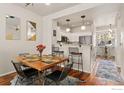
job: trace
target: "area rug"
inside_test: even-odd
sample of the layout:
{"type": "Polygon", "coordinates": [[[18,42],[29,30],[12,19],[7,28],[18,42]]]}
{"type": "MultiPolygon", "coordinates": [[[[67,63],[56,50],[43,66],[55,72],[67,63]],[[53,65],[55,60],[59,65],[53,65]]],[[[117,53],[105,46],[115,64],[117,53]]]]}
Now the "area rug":
{"type": "MultiPolygon", "coordinates": [[[[78,85],[80,81],[81,83],[82,81],[76,78],[70,76],[69,75],[66,79],[60,82],[60,85],[78,85]]],[[[23,80],[23,84],[19,82],[18,81],[16,85],[36,85],[38,84],[33,84],[33,82],[30,82],[33,80],[23,80]]],[[[17,76],[15,76],[15,78],[11,81],[11,85],[15,85],[15,84],[17,80],[17,76]]],[[[44,85],[56,85],[54,82],[50,84],[48,83],[52,81],[48,80],[47,79],[47,83],[46,81],[44,85]]]]}
{"type": "Polygon", "coordinates": [[[96,76],[102,78],[110,80],[116,82],[122,82],[120,83],[124,82],[123,78],[122,78],[117,69],[117,66],[111,61],[105,60],[101,60],[103,61],[99,62],[98,68],[96,74],[96,76]]]}

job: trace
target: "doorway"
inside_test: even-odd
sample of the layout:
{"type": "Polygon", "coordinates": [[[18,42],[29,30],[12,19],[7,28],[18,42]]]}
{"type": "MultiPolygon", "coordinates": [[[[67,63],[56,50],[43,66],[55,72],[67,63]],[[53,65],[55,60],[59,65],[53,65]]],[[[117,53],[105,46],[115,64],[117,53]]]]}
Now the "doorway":
{"type": "Polygon", "coordinates": [[[96,33],[95,31],[96,37],[96,58],[99,58],[107,60],[113,60],[114,62],[115,59],[116,54],[115,56],[115,54],[116,50],[115,52],[116,37],[116,29],[114,25],[110,28],[110,26],[108,26],[96,27],[96,33]]]}

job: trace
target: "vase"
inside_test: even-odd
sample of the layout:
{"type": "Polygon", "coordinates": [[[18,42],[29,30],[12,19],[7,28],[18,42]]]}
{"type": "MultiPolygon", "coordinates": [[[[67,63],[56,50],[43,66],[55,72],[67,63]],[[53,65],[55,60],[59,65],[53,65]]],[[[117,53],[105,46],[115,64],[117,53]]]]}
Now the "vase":
{"type": "Polygon", "coordinates": [[[42,56],[43,49],[39,51],[39,56],[41,59],[42,56]]]}
{"type": "Polygon", "coordinates": [[[42,52],[39,52],[39,56],[41,59],[42,56],[42,52]]]}

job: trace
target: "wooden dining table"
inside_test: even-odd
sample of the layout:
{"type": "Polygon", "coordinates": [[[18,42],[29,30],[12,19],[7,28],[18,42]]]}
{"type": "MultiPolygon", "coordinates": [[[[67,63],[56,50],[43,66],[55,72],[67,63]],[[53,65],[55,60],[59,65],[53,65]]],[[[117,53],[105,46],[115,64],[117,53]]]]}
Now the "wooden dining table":
{"type": "Polygon", "coordinates": [[[44,55],[41,57],[37,56],[39,55],[29,54],[31,55],[24,55],[18,56],[17,55],[16,60],[20,62],[24,65],[35,69],[38,71],[38,77],[41,84],[44,84],[45,80],[44,82],[44,74],[46,70],[51,68],[57,65],[58,64],[66,62],[68,62],[69,59],[65,57],[56,56],[48,55],[44,55]]]}

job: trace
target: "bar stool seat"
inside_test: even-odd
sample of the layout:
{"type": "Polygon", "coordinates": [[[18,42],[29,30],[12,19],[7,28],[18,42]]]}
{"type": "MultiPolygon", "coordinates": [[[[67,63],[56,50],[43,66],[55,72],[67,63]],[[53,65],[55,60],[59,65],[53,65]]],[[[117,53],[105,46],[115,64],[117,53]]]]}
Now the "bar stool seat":
{"type": "Polygon", "coordinates": [[[71,52],[72,55],[82,55],[82,53],[75,52],[71,52]]]}
{"type": "Polygon", "coordinates": [[[53,51],[56,53],[64,53],[64,51],[53,51]]]}

